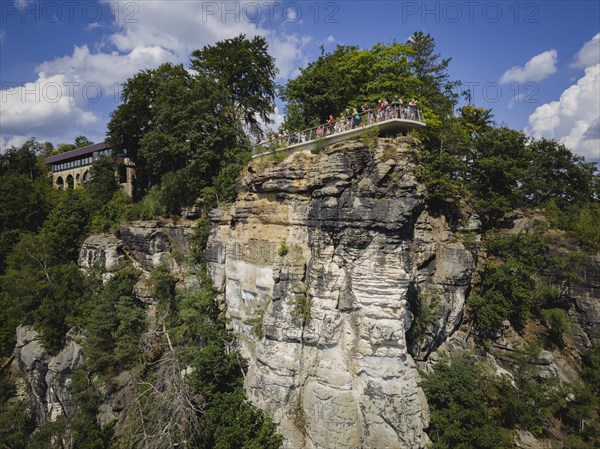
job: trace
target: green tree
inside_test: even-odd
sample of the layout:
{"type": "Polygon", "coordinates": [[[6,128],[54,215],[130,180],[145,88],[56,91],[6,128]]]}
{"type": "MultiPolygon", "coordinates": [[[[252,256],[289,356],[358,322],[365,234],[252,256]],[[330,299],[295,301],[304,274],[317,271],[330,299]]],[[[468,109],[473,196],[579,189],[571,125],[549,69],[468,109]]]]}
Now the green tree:
{"type": "Polygon", "coordinates": [[[91,205],[89,200],[85,193],[81,189],[73,190],[69,189],[61,194],[59,202],[51,211],[40,232],[40,238],[48,248],[54,264],[63,263],[77,260],[81,244],[85,238],[89,224],[91,215],[91,205]]]}
{"type": "Polygon", "coordinates": [[[75,144],[65,143],[61,143],[57,145],[57,147],[53,150],[52,154],[55,155],[64,153],[70,151],[74,150],[77,148],[75,144]]]}
{"type": "Polygon", "coordinates": [[[486,109],[481,107],[477,107],[472,104],[468,104],[460,108],[460,114],[458,118],[458,124],[466,128],[467,133],[472,137],[476,137],[485,131],[490,130],[493,124],[493,115],[490,109],[486,109]]]}
{"type": "Polygon", "coordinates": [[[370,49],[360,49],[355,46],[338,46],[332,53],[325,53],[323,49],[319,58],[301,70],[301,74],[286,84],[281,90],[281,97],[287,102],[286,111],[286,125],[292,129],[310,126],[325,122],[331,113],[336,116],[349,107],[358,107],[366,102],[374,106],[381,97],[391,100],[395,96],[403,96],[408,99],[418,95],[416,88],[420,83],[412,73],[408,59],[411,51],[407,45],[394,42],[390,44],[378,43],[370,49]],[[299,114],[304,115],[304,121],[300,127],[299,114]]]}
{"type": "Polygon", "coordinates": [[[0,275],[6,270],[6,259],[11,250],[24,232],[35,232],[39,230],[56,200],[56,194],[47,177],[47,171],[39,156],[37,156],[44,144],[40,144],[32,138],[20,147],[12,147],[4,154],[0,154],[0,275]]]}
{"type": "Polygon", "coordinates": [[[92,233],[104,233],[112,230],[116,230],[128,211],[131,203],[130,198],[121,187],[114,194],[110,201],[103,205],[100,210],[93,215],[91,220],[90,231],[92,233]]]}
{"type": "Polygon", "coordinates": [[[64,347],[65,336],[69,329],[74,323],[75,317],[80,314],[80,305],[81,299],[84,295],[84,280],[78,266],[74,263],[69,263],[50,268],[46,274],[46,282],[41,282],[38,287],[42,300],[34,314],[34,321],[35,327],[40,333],[42,343],[49,352],[54,354],[59,352],[64,347]]]}
{"type": "Polygon", "coordinates": [[[417,93],[421,99],[429,105],[438,117],[442,118],[452,113],[452,111],[456,103],[457,97],[456,89],[460,83],[451,81],[447,70],[452,58],[442,59],[440,54],[436,52],[435,41],[432,36],[419,31],[414,33],[406,43],[409,49],[408,58],[412,72],[419,82],[416,87],[417,93]]]}
{"type": "Polygon", "coordinates": [[[0,176],[11,174],[21,175],[26,177],[32,182],[46,174],[46,170],[41,159],[37,156],[41,152],[44,144],[41,144],[34,139],[30,139],[20,147],[11,146],[4,154],[0,154],[0,176]]]}
{"type": "Polygon", "coordinates": [[[6,258],[13,247],[18,241],[23,232],[36,232],[40,229],[50,210],[55,200],[55,193],[45,179],[38,179],[33,182],[25,176],[14,174],[8,174],[0,177],[0,274],[4,273],[6,258]]]}
{"type": "Polygon", "coordinates": [[[129,266],[123,266],[91,299],[90,309],[85,315],[83,322],[86,335],[84,346],[88,360],[88,366],[93,370],[99,372],[119,371],[135,364],[138,351],[138,340],[145,327],[145,312],[134,296],[134,287],[138,279],[139,273],[129,266]]]}
{"type": "Polygon", "coordinates": [[[270,114],[274,113],[275,84],[274,80],[278,72],[273,57],[269,55],[267,42],[263,36],[256,36],[250,39],[242,34],[233,38],[218,42],[213,46],[206,46],[201,50],[195,50],[192,54],[192,58],[190,67],[198,72],[200,76],[216,81],[220,88],[227,93],[229,107],[236,118],[244,122],[256,136],[262,136],[260,120],[265,123],[271,123],[270,114]]]}
{"type": "Polygon", "coordinates": [[[119,186],[115,172],[116,167],[111,157],[103,155],[93,162],[89,172],[91,178],[85,184],[85,189],[90,198],[93,202],[96,209],[99,209],[112,199],[119,186]]]}
{"type": "Polygon", "coordinates": [[[29,436],[34,432],[33,421],[28,417],[26,401],[14,400],[16,389],[13,383],[9,381],[7,370],[0,370],[0,441],[5,446],[11,449],[25,449],[29,436]]]}
{"type": "Polygon", "coordinates": [[[550,200],[557,202],[563,209],[567,204],[592,201],[597,194],[596,189],[598,176],[596,163],[585,162],[583,157],[575,155],[563,144],[555,140],[541,139],[529,142],[527,154],[530,159],[530,168],[523,180],[523,195],[528,203],[534,205],[542,204],[550,200]]]}
{"type": "Polygon", "coordinates": [[[483,371],[479,365],[468,359],[453,358],[451,363],[444,361],[436,365],[433,373],[427,376],[422,384],[430,407],[431,418],[428,434],[433,442],[432,449],[469,449],[473,448],[506,449],[514,447],[510,432],[498,425],[493,410],[489,405],[490,399],[486,390],[482,385],[483,371]]]}
{"type": "Polygon", "coordinates": [[[80,148],[92,145],[95,143],[89,139],[85,136],[83,135],[79,135],[75,138],[74,143],[76,148],[80,148]]]}
{"type": "MultiPolygon", "coordinates": [[[[315,125],[319,123],[324,123],[330,114],[336,115],[342,112],[352,101],[356,101],[358,85],[351,82],[350,75],[341,70],[343,62],[359,51],[357,47],[351,46],[338,46],[333,53],[325,54],[323,50],[321,55],[316,61],[309,63],[306,68],[301,68],[301,74],[294,79],[289,81],[281,91],[281,96],[288,104],[287,108],[289,112],[301,110],[305,121],[302,128],[315,125]]],[[[293,120],[291,115],[287,120],[293,120]]]]}
{"type": "MultiPolygon", "coordinates": [[[[169,215],[177,215],[182,207],[193,202],[204,188],[211,186],[215,177],[219,176],[222,170],[231,167],[239,167],[249,159],[249,144],[238,120],[227,110],[231,95],[213,80],[203,76],[191,76],[183,67],[165,64],[156,69],[139,73],[125,83],[123,97],[124,103],[115,111],[109,124],[108,140],[119,150],[127,148],[129,154],[135,161],[140,173],[138,177],[146,182],[142,190],[150,185],[164,182],[165,191],[163,196],[169,215]]],[[[235,183],[230,176],[225,176],[227,184],[235,183]]]]}

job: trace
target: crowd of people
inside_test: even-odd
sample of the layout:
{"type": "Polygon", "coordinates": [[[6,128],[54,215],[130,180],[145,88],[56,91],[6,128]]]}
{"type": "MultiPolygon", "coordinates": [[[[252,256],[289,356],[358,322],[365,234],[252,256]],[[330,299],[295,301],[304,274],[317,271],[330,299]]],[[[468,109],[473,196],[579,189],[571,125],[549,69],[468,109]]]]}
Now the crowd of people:
{"type": "Polygon", "coordinates": [[[373,107],[366,102],[358,108],[348,108],[335,119],[333,115],[329,115],[327,122],[314,128],[308,130],[293,132],[284,129],[281,133],[270,133],[267,139],[260,143],[262,145],[266,147],[271,147],[274,145],[283,145],[288,146],[313,140],[356,128],[360,126],[367,126],[387,120],[396,118],[400,119],[417,120],[420,118],[418,113],[417,100],[413,98],[406,105],[402,98],[398,96],[390,102],[383,98],[378,101],[377,106],[373,107]]]}

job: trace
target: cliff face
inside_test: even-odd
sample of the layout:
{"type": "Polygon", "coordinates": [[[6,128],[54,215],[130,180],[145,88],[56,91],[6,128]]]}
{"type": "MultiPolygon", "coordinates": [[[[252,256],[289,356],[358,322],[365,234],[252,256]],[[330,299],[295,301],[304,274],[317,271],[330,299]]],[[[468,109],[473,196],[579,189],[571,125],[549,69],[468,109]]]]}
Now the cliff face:
{"type": "Polygon", "coordinates": [[[37,332],[30,326],[19,326],[17,330],[17,341],[11,368],[13,372],[21,372],[23,376],[16,376],[17,390],[18,396],[26,400],[36,423],[40,425],[48,421],[54,421],[61,416],[71,418],[76,410],[76,405],[69,390],[70,376],[73,371],[80,367],[83,360],[83,351],[77,340],[81,336],[74,332],[69,332],[64,349],[55,356],[49,355],[43,348],[37,332]]]}
{"type": "MultiPolygon", "coordinates": [[[[150,271],[160,265],[166,266],[180,281],[180,286],[195,288],[198,284],[196,268],[185,263],[185,257],[190,252],[188,238],[193,228],[193,222],[174,223],[161,221],[131,223],[122,227],[118,237],[111,235],[92,235],[85,240],[80,251],[78,264],[84,271],[97,267],[103,271],[105,279],[109,278],[122,262],[129,261],[140,270],[140,277],[135,290],[135,299],[145,303],[149,328],[155,322],[156,300],[150,295],[149,283],[150,271]]],[[[70,387],[72,373],[83,365],[86,357],[81,343],[86,337],[75,327],[67,334],[64,348],[56,355],[50,355],[43,347],[38,333],[30,326],[20,326],[17,330],[17,343],[9,366],[17,385],[17,396],[26,400],[36,427],[55,421],[60,417],[72,418],[77,409],[70,387]]],[[[97,417],[99,423],[103,425],[114,421],[125,406],[121,391],[131,379],[125,371],[117,378],[111,379],[111,389],[103,388],[104,393],[97,417]]],[[[66,442],[64,447],[71,447],[66,442]]]]}
{"type": "Polygon", "coordinates": [[[465,231],[477,229],[476,219],[462,229],[452,231],[444,220],[425,213],[422,193],[415,178],[416,158],[411,139],[380,140],[375,150],[358,141],[331,146],[317,155],[297,154],[280,163],[253,162],[241,180],[239,198],[231,208],[216,210],[212,216],[214,226],[207,250],[208,270],[217,286],[223,289],[227,313],[240,337],[242,354],[249,364],[245,382],[250,399],[273,416],[290,448],[419,448],[427,445],[428,410],[413,359],[407,350],[410,343],[415,352],[428,353],[456,328],[462,315],[466,295],[476,260],[463,243],[465,231]],[[423,332],[408,343],[406,336],[417,309],[426,301],[434,311],[427,323],[420,323],[423,332]]]}

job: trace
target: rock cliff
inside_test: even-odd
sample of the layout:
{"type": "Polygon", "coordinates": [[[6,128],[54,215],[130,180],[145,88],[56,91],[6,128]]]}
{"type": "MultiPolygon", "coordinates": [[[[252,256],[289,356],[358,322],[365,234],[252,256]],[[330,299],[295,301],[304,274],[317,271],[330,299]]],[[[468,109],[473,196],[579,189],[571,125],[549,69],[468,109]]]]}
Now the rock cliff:
{"type": "Polygon", "coordinates": [[[381,139],[375,149],[357,140],[336,145],[315,154],[298,153],[279,163],[259,161],[250,165],[240,182],[238,199],[233,206],[212,212],[214,226],[207,250],[208,269],[217,286],[223,290],[226,310],[240,339],[242,353],[249,363],[245,383],[250,399],[273,416],[286,439],[287,448],[419,448],[427,445],[428,408],[408,344],[418,353],[428,353],[459,325],[476,258],[464,245],[464,234],[477,228],[476,218],[462,228],[452,230],[443,218],[432,217],[425,210],[422,191],[414,176],[417,162],[414,140],[402,138],[394,140],[381,139]],[[425,301],[436,310],[428,323],[418,323],[423,332],[406,341],[416,311],[425,301]]]}
{"type": "Polygon", "coordinates": [[[11,368],[13,372],[21,372],[23,376],[15,376],[17,385],[17,394],[26,400],[33,417],[38,426],[48,421],[55,421],[62,416],[70,418],[74,415],[76,408],[69,389],[71,373],[81,366],[83,359],[83,352],[78,340],[80,336],[74,330],[68,333],[64,349],[54,356],[49,355],[43,348],[37,332],[30,326],[18,326],[17,331],[17,341],[11,368]]]}
{"type": "MultiPolygon", "coordinates": [[[[417,182],[418,143],[408,137],[371,142],[351,141],[328,147],[315,154],[299,153],[280,161],[255,161],[246,168],[239,182],[236,203],[211,211],[212,229],[206,250],[207,270],[221,293],[221,305],[239,338],[248,399],[271,415],[285,438],[285,449],[415,449],[427,447],[428,408],[416,364],[427,371],[439,357],[436,348],[455,355],[476,350],[469,323],[461,325],[467,295],[484,257],[479,252],[480,224],[476,216],[462,210],[464,219],[456,223],[430,213],[425,204],[423,186],[417,182]]],[[[116,236],[90,235],[81,248],[78,265],[86,271],[100,265],[108,279],[122,261],[129,260],[141,273],[133,298],[144,303],[151,332],[157,304],[149,289],[150,271],[163,264],[179,281],[179,288],[195,289],[199,284],[198,267],[188,259],[194,222],[162,220],[124,224],[116,236]]],[[[70,392],[71,375],[86,359],[79,342],[86,337],[73,328],[68,334],[64,350],[52,357],[42,347],[37,333],[28,326],[18,328],[17,343],[11,365],[20,398],[26,398],[37,426],[62,416],[71,418],[77,409],[70,392]]],[[[577,361],[595,338],[600,319],[600,257],[591,255],[579,281],[562,287],[569,315],[575,325],[570,351],[542,351],[534,362],[540,375],[570,382],[578,380],[577,361]]],[[[97,419],[102,425],[117,421],[125,406],[129,373],[123,372],[103,391],[97,419]]],[[[502,361],[508,351],[523,344],[525,339],[507,324],[484,357],[503,374],[502,361]]],[[[545,447],[529,433],[518,432],[521,447],[545,447]]],[[[510,232],[521,232],[534,217],[511,218],[510,232]]]]}

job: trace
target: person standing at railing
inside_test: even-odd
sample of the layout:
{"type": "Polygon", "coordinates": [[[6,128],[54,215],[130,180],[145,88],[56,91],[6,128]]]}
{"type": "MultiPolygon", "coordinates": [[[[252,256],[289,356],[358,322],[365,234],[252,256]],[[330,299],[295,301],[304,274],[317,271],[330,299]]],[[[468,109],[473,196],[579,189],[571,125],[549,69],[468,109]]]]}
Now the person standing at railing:
{"type": "Polygon", "coordinates": [[[328,134],[331,135],[335,132],[334,131],[335,120],[333,116],[334,115],[330,115],[328,121],[327,120],[328,128],[328,134]]]}
{"type": "Polygon", "coordinates": [[[371,105],[369,103],[365,103],[362,107],[362,111],[365,115],[367,118],[367,122],[370,126],[372,124],[374,120],[373,113],[371,109],[371,105]]]}
{"type": "Polygon", "coordinates": [[[414,97],[409,103],[409,119],[413,120],[417,117],[416,116],[417,101],[414,97]]]}
{"type": "Polygon", "coordinates": [[[357,109],[354,109],[353,111],[352,124],[352,128],[355,128],[359,126],[360,124],[360,115],[357,109]]]}
{"type": "Polygon", "coordinates": [[[384,110],[383,101],[381,98],[378,102],[377,109],[377,122],[381,121],[382,120],[384,115],[384,110]]]}
{"type": "Polygon", "coordinates": [[[393,104],[394,113],[393,118],[401,118],[402,98],[398,96],[395,96],[392,102],[393,104]]]}
{"type": "Polygon", "coordinates": [[[340,114],[336,122],[336,132],[340,132],[344,131],[346,122],[345,116],[342,112],[342,114],[340,114]]]}

